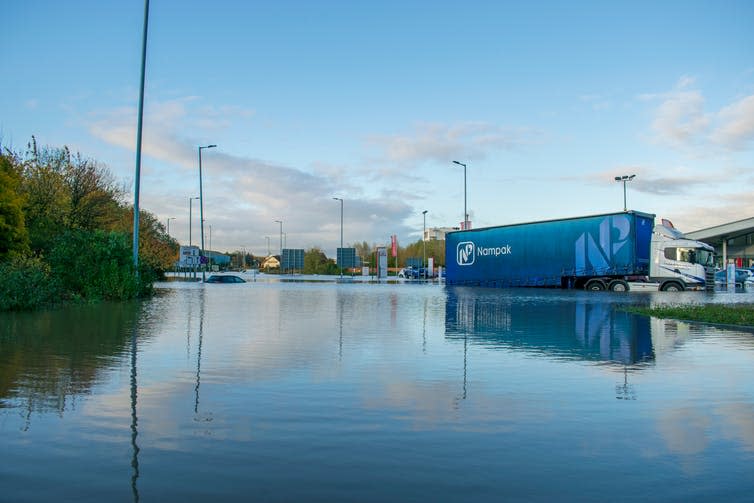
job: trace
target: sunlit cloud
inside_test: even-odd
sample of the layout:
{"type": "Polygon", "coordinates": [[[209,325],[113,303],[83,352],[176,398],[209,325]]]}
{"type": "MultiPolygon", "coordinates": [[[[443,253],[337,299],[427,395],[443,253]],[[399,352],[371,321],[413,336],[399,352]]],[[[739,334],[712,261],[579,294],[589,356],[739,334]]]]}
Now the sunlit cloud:
{"type": "Polygon", "coordinates": [[[412,132],[404,135],[374,135],[368,139],[368,144],[377,149],[379,158],[391,163],[404,164],[431,162],[439,162],[446,163],[455,158],[468,159],[484,159],[492,152],[500,150],[510,150],[539,141],[541,133],[529,128],[508,128],[484,122],[469,122],[455,125],[431,123],[418,124],[412,132]]]}
{"type": "MultiPolygon", "coordinates": [[[[215,243],[222,249],[239,249],[243,245],[251,246],[250,235],[259,240],[256,252],[264,248],[262,237],[276,230],[275,220],[283,220],[288,247],[305,248],[315,245],[325,247],[331,254],[339,242],[339,233],[333,231],[332,225],[339,217],[339,208],[331,199],[335,196],[345,196],[344,232],[347,243],[364,240],[381,243],[389,239],[390,234],[404,232],[403,221],[412,211],[399,192],[383,193],[379,199],[367,195],[360,186],[347,181],[348,167],[336,167],[319,161],[303,169],[214,149],[204,152],[204,219],[214,226],[215,243]]],[[[198,194],[198,177],[194,176],[197,164],[197,147],[203,140],[178,134],[184,123],[205,124],[200,130],[225,127],[232,117],[247,119],[254,116],[252,111],[230,107],[213,108],[199,105],[200,100],[194,96],[154,104],[146,111],[143,133],[143,171],[153,183],[143,185],[144,197],[149,209],[159,215],[180,215],[187,210],[189,196],[198,194]]],[[[130,150],[134,148],[136,118],[132,109],[121,108],[107,111],[95,116],[90,125],[91,134],[109,144],[130,150]]],[[[188,225],[175,222],[173,236],[180,240],[188,241],[188,225]]]]}
{"type": "Polygon", "coordinates": [[[733,150],[744,150],[754,139],[754,95],[750,95],[732,104],[721,109],[718,115],[719,126],[712,134],[712,140],[721,145],[733,150]]]}
{"type": "Polygon", "coordinates": [[[649,101],[659,101],[651,126],[654,141],[684,150],[699,150],[713,146],[731,151],[748,149],[754,137],[754,95],[746,96],[718,110],[708,111],[705,98],[701,90],[691,88],[695,83],[694,78],[682,77],[673,90],[665,93],[641,95],[639,99],[649,101]]]}

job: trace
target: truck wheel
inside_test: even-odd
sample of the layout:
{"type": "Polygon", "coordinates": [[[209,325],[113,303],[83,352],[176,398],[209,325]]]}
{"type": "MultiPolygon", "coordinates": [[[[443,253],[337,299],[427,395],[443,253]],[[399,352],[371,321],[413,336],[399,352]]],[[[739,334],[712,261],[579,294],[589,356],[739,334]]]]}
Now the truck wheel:
{"type": "Polygon", "coordinates": [[[625,292],[629,291],[629,286],[627,282],[623,280],[613,280],[608,286],[609,290],[615,292],[625,292]]]}
{"type": "Polygon", "coordinates": [[[672,282],[665,283],[661,288],[662,291],[671,292],[680,292],[685,290],[683,286],[677,282],[671,281],[672,282]]]}
{"type": "Polygon", "coordinates": [[[586,283],[585,288],[586,290],[591,291],[603,291],[607,288],[606,287],[603,281],[599,280],[591,280],[586,283]]]}

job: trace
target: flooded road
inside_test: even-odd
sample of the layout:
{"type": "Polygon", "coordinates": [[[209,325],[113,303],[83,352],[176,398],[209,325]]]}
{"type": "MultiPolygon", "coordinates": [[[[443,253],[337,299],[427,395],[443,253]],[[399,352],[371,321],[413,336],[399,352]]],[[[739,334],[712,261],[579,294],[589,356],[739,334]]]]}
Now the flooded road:
{"type": "Polygon", "coordinates": [[[0,314],[0,437],[4,458],[0,473],[3,501],[524,501],[747,500],[754,488],[754,331],[654,319],[626,313],[621,305],[690,302],[754,302],[752,294],[653,293],[645,294],[523,289],[452,288],[434,284],[388,284],[266,281],[234,285],[173,282],[159,284],[157,297],[141,303],[82,306],[48,312],[0,314]]]}

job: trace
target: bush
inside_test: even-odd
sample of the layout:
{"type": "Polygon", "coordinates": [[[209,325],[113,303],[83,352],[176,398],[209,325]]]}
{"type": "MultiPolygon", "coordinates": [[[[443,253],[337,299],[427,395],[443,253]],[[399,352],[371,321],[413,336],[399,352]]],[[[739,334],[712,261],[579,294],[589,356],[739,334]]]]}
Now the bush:
{"type": "Polygon", "coordinates": [[[17,257],[0,264],[0,310],[22,310],[38,308],[53,303],[59,299],[61,291],[58,282],[51,277],[49,266],[37,258],[27,258],[17,257]]]}
{"type": "Polygon", "coordinates": [[[92,300],[122,300],[134,298],[140,294],[144,288],[134,273],[130,243],[126,234],[96,230],[92,231],[78,229],[65,232],[56,242],[51,251],[49,259],[53,275],[60,280],[61,286],[71,297],[92,300]]]}

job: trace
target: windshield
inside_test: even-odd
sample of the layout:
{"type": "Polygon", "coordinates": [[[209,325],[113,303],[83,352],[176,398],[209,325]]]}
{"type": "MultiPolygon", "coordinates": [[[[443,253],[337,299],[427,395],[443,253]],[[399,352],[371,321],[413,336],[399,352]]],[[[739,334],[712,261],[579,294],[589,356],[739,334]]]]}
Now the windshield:
{"type": "Polygon", "coordinates": [[[714,254],[706,249],[682,248],[678,248],[678,259],[687,262],[694,264],[699,264],[707,266],[709,265],[713,265],[714,261],[714,254]]]}

